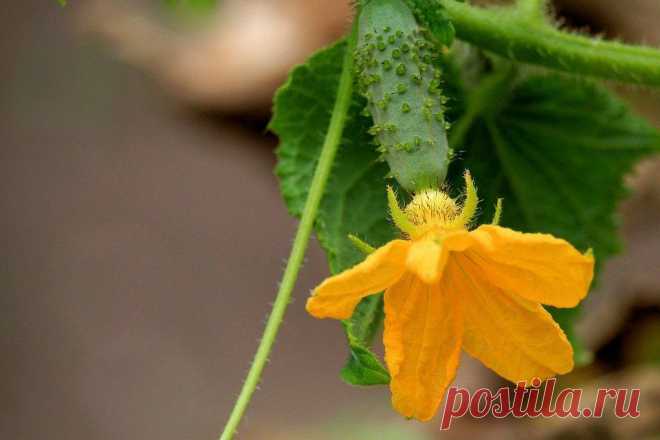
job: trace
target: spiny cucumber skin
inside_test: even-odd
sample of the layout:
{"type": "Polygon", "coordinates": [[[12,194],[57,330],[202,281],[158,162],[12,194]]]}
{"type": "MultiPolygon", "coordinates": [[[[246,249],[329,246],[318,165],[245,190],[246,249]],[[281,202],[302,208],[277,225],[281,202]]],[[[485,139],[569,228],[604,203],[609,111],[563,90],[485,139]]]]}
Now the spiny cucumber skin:
{"type": "Polygon", "coordinates": [[[379,145],[379,149],[390,166],[391,173],[404,188],[412,192],[431,187],[439,187],[446,177],[449,158],[449,153],[444,116],[444,99],[439,89],[442,72],[434,65],[433,46],[417,23],[412,13],[403,0],[372,0],[363,7],[359,20],[358,45],[356,49],[356,61],[359,89],[367,99],[367,109],[375,121],[371,131],[379,145]]]}

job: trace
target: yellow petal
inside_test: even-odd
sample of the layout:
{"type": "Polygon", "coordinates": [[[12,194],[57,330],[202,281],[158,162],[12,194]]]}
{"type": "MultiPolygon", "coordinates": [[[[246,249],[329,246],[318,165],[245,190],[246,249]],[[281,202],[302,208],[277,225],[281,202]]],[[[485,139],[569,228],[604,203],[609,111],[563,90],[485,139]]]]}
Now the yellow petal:
{"type": "Polygon", "coordinates": [[[470,234],[465,230],[461,230],[445,234],[442,239],[431,236],[415,240],[411,245],[406,262],[406,267],[409,272],[413,273],[424,282],[428,284],[437,283],[441,277],[449,254],[453,251],[463,251],[472,244],[473,240],[470,234]]]}
{"type": "Polygon", "coordinates": [[[405,269],[405,262],[410,242],[402,240],[393,240],[372,253],[361,263],[339,274],[327,279],[316,288],[307,302],[306,309],[313,316],[319,318],[327,318],[346,319],[350,317],[355,307],[363,297],[382,291],[396,282],[401,276],[405,269]]]}
{"type": "Polygon", "coordinates": [[[463,298],[465,314],[465,331],[463,337],[463,347],[467,353],[480,360],[488,367],[503,377],[513,382],[530,381],[536,377],[543,379],[559,374],[568,373],[573,367],[573,350],[564,333],[548,312],[539,304],[506,292],[485,280],[483,271],[463,254],[452,257],[445,270],[454,280],[451,286],[463,298]]]}
{"type": "Polygon", "coordinates": [[[399,282],[385,291],[385,318],[384,341],[386,362],[391,375],[392,402],[395,409],[403,415],[425,421],[432,418],[442,400],[446,387],[453,381],[458,364],[460,353],[462,330],[462,313],[453,293],[444,288],[444,283],[430,285],[423,282],[411,273],[406,273],[399,282]]]}
{"type": "Polygon", "coordinates": [[[412,272],[420,278],[424,282],[428,284],[434,283],[438,281],[444,266],[446,259],[447,252],[443,252],[440,244],[431,239],[423,239],[412,243],[407,257],[406,264],[408,271],[412,272]]]}
{"type": "Polygon", "coordinates": [[[504,290],[530,300],[558,307],[575,307],[587,294],[593,277],[594,263],[593,256],[585,256],[578,251],[568,242],[548,234],[537,234],[523,233],[492,225],[483,225],[470,233],[476,242],[464,255],[481,267],[490,282],[504,290]]]}

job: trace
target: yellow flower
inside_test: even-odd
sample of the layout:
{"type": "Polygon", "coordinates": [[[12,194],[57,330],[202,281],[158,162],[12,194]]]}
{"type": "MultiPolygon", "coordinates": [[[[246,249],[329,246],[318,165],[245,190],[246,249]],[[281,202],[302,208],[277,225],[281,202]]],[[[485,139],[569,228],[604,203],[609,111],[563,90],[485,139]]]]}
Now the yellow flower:
{"type": "Polygon", "coordinates": [[[392,218],[408,239],[393,240],[373,252],[360,264],[326,280],[314,290],[306,305],[308,312],[318,318],[347,319],[363,297],[384,291],[385,322],[384,327],[385,358],[391,377],[392,402],[395,409],[406,417],[428,420],[435,414],[447,387],[454,379],[462,349],[505,378],[515,383],[567,373],[573,368],[573,350],[565,334],[541,304],[559,307],[574,307],[586,296],[593,276],[594,259],[590,253],[583,255],[567,242],[547,234],[522,233],[498,226],[500,202],[493,223],[468,230],[477,207],[477,195],[470,174],[465,172],[466,196],[462,209],[443,192],[431,189],[418,193],[403,211],[390,188],[388,194],[392,218]]]}

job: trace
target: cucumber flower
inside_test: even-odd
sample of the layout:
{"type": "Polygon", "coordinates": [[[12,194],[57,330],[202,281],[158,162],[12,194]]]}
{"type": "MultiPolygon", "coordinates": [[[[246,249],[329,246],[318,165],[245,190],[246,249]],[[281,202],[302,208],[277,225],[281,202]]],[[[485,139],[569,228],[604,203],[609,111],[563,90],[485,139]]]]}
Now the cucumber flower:
{"type": "Polygon", "coordinates": [[[306,305],[307,311],[316,318],[348,319],[362,298],[384,291],[384,333],[385,359],[391,378],[390,386],[394,408],[405,417],[427,421],[436,413],[447,387],[454,380],[462,349],[504,378],[515,383],[547,378],[572,371],[573,365],[573,349],[565,334],[541,304],[564,308],[574,307],[586,296],[593,277],[594,259],[590,252],[582,254],[566,241],[547,234],[518,232],[498,225],[501,208],[500,200],[492,223],[469,229],[477,208],[478,198],[470,174],[465,172],[466,195],[462,208],[443,191],[428,189],[417,193],[405,209],[401,209],[392,190],[388,187],[388,200],[393,221],[403,233],[405,239],[396,239],[375,250],[361,263],[322,282],[313,292],[306,305]]]}

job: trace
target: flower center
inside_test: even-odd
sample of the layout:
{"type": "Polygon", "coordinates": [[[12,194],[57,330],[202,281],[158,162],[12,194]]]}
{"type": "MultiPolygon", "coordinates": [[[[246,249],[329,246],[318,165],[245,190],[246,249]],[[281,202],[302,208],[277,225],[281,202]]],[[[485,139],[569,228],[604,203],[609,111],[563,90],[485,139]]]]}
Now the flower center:
{"type": "Polygon", "coordinates": [[[445,193],[439,190],[433,189],[427,189],[415,195],[412,201],[406,206],[405,211],[406,215],[411,222],[417,226],[430,225],[436,225],[442,227],[448,227],[459,213],[459,209],[454,200],[445,193]]]}

